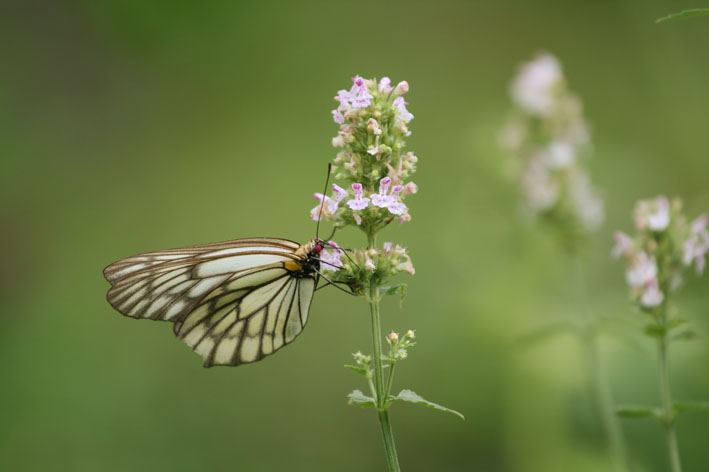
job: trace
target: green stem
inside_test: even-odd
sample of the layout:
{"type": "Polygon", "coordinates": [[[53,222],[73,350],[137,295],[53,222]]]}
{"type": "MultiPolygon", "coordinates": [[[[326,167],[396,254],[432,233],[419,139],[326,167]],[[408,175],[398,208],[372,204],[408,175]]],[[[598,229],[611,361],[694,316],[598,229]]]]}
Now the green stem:
{"type": "Polygon", "coordinates": [[[596,335],[591,335],[586,337],[586,351],[588,362],[588,369],[596,407],[600,416],[605,431],[612,460],[617,471],[628,471],[629,469],[625,446],[625,442],[620,423],[618,418],[614,411],[614,403],[607,375],[598,348],[596,335]]]}
{"type": "Polygon", "coordinates": [[[394,372],[395,362],[392,361],[389,365],[389,371],[385,389],[385,398],[388,398],[391,392],[391,388],[393,380],[393,376],[394,372]]]}
{"type": "Polygon", "coordinates": [[[616,471],[622,472],[630,470],[629,463],[627,457],[625,441],[620,422],[615,412],[615,406],[606,370],[599,352],[598,339],[594,318],[589,305],[589,299],[583,269],[583,259],[578,255],[574,256],[581,301],[584,306],[583,346],[587,363],[593,399],[607,438],[610,455],[616,471]]]}
{"type": "Polygon", "coordinates": [[[379,287],[373,284],[370,288],[369,298],[372,326],[374,372],[374,376],[376,391],[376,403],[385,446],[386,454],[390,472],[396,472],[400,471],[390,420],[386,403],[386,396],[383,375],[383,371],[381,349],[381,334],[379,304],[379,287]]]}
{"type": "MultiPolygon", "coordinates": [[[[382,362],[380,308],[379,305],[380,299],[379,286],[376,280],[370,281],[369,299],[372,328],[374,375],[376,394],[375,398],[386,451],[388,465],[390,472],[399,472],[400,470],[398,459],[394,442],[393,433],[386,403],[389,385],[385,388],[383,377],[383,367],[382,362]]],[[[376,245],[376,235],[372,232],[368,232],[368,248],[374,248],[376,245]]],[[[389,372],[389,380],[391,380],[392,372],[389,372]]]]}
{"type": "Polygon", "coordinates": [[[675,413],[672,401],[670,388],[668,358],[668,338],[666,333],[658,340],[659,354],[659,372],[660,388],[664,415],[664,419],[666,442],[672,472],[681,472],[681,465],[676,435],[674,425],[675,413]]]}

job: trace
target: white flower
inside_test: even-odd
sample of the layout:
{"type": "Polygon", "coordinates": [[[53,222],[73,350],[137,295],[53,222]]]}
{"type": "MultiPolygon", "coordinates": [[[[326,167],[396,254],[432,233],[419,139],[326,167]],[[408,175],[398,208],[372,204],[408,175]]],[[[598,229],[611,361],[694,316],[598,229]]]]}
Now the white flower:
{"type": "Polygon", "coordinates": [[[559,62],[555,57],[549,54],[541,54],[531,62],[522,65],[518,74],[511,87],[511,94],[516,104],[529,113],[534,115],[547,116],[552,112],[555,102],[555,89],[563,80],[562,70],[559,62]]]}
{"type": "Polygon", "coordinates": [[[378,85],[378,91],[384,93],[389,94],[392,90],[390,77],[383,77],[380,81],[378,85]]]}
{"type": "Polygon", "coordinates": [[[642,306],[650,308],[655,307],[661,304],[664,299],[664,295],[659,289],[657,285],[657,281],[653,280],[647,286],[642,294],[640,298],[640,302],[642,306]]]}
{"type": "Polygon", "coordinates": [[[648,229],[659,232],[664,230],[668,227],[670,220],[670,204],[668,199],[664,196],[660,196],[653,200],[642,200],[637,203],[633,215],[636,227],[640,230],[648,229]]]}
{"type": "Polygon", "coordinates": [[[569,195],[575,211],[583,226],[589,230],[597,230],[602,224],[605,217],[603,199],[596,193],[591,184],[590,179],[586,173],[578,170],[571,175],[568,185],[569,187],[569,195]]]}
{"type": "Polygon", "coordinates": [[[645,251],[639,251],[632,260],[629,268],[626,273],[626,279],[629,285],[634,288],[640,288],[645,286],[657,279],[658,270],[654,256],[650,257],[645,251]]]}
{"type": "Polygon", "coordinates": [[[562,141],[553,141],[550,145],[546,155],[548,166],[552,169],[564,169],[570,167],[570,165],[574,163],[576,156],[576,151],[572,145],[568,142],[562,141]]]}
{"type": "Polygon", "coordinates": [[[668,199],[665,197],[659,197],[656,202],[656,210],[648,216],[647,224],[650,229],[654,231],[663,231],[669,225],[670,217],[670,205],[668,199]]]}
{"type": "Polygon", "coordinates": [[[527,206],[534,212],[539,212],[547,210],[555,205],[559,197],[559,183],[553,179],[549,171],[542,160],[538,158],[532,158],[522,176],[522,187],[527,206]]]}
{"type": "Polygon", "coordinates": [[[624,233],[620,231],[616,231],[614,234],[615,244],[612,250],[612,258],[617,259],[622,255],[630,255],[633,245],[633,241],[631,237],[624,233]]]}
{"type": "Polygon", "coordinates": [[[367,128],[368,132],[378,136],[382,134],[382,131],[380,127],[378,122],[373,118],[369,118],[367,122],[367,128]]]}
{"type": "Polygon", "coordinates": [[[691,232],[689,238],[683,242],[683,261],[684,265],[688,266],[695,262],[697,273],[701,274],[706,266],[705,257],[709,250],[709,233],[706,228],[709,224],[709,215],[700,215],[691,225],[691,232]]]}
{"type": "Polygon", "coordinates": [[[404,123],[407,123],[413,119],[414,115],[409,112],[406,107],[406,103],[403,98],[404,97],[398,96],[393,102],[393,106],[397,108],[399,116],[404,123]]]}

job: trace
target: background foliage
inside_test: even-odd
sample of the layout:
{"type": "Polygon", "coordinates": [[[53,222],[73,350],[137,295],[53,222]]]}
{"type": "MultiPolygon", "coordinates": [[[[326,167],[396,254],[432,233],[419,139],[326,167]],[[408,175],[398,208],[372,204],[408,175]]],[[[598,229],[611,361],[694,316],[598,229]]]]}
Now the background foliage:
{"type": "MultiPolygon", "coordinates": [[[[278,236],[306,242],[315,232],[307,214],[323,184],[337,126],[331,121],[332,97],[355,74],[410,81],[409,108],[415,116],[409,146],[419,157],[419,193],[408,201],[414,220],[390,235],[408,245],[417,270],[402,311],[393,299],[385,303],[383,329],[417,329],[418,345],[397,374],[399,383],[466,414],[466,421],[407,405],[396,405],[391,413],[404,470],[608,471],[602,433],[590,409],[577,342],[564,336],[523,348],[517,339],[547,321],[574,316],[580,302],[567,261],[547,233],[518,219],[515,189],[505,178],[495,137],[510,107],[506,89],[518,63],[543,48],[559,56],[572,89],[583,98],[594,136],[593,176],[607,198],[607,224],[592,242],[587,270],[593,311],[625,321],[603,345],[618,402],[658,402],[653,345],[625,326],[642,315],[631,313],[620,264],[609,260],[612,229],[632,227],[629,216],[634,200],[662,193],[683,197],[690,216],[709,209],[707,142],[709,64],[705,59],[709,25],[701,19],[656,25],[653,20],[678,9],[672,2],[390,2],[274,2],[78,1],[16,1],[4,7],[0,22],[0,196],[1,292],[0,369],[0,470],[381,470],[385,465],[376,418],[346,405],[345,395],[360,380],[342,367],[354,350],[369,349],[367,304],[332,289],[317,293],[308,328],[296,343],[264,362],[235,369],[202,369],[199,357],[174,338],[169,325],[125,319],[108,306],[101,269],[114,260],[142,251],[249,236],[278,236]]],[[[676,398],[706,398],[709,393],[709,346],[702,340],[678,345],[672,356],[676,398]]],[[[661,429],[651,422],[624,422],[636,470],[665,471],[661,429]]],[[[701,470],[706,464],[709,417],[686,414],[677,425],[686,470],[701,470]]],[[[684,314],[705,334],[709,327],[707,277],[692,282],[676,297],[684,314]]],[[[351,230],[337,239],[343,245],[360,245],[361,237],[351,230]]]]}

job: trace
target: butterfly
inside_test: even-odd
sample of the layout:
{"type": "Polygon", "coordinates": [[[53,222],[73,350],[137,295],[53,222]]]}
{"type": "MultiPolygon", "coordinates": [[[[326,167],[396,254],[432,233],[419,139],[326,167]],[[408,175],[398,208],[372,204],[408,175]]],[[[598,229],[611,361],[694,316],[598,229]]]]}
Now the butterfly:
{"type": "Polygon", "coordinates": [[[257,361],[275,352],[291,342],[301,333],[307,322],[310,307],[320,274],[320,257],[326,242],[316,238],[302,245],[286,239],[270,238],[249,238],[145,253],[119,260],[104,269],[104,276],[111,284],[106,300],[124,316],[172,322],[175,335],[203,357],[205,367],[221,365],[235,366],[257,361]]]}

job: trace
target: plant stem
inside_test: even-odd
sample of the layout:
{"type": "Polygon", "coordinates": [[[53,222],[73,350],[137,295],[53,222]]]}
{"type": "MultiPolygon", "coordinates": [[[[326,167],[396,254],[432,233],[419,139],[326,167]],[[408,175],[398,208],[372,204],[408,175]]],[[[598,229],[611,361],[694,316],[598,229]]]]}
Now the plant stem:
{"type": "Polygon", "coordinates": [[[385,389],[385,396],[387,399],[391,391],[391,386],[392,386],[394,370],[395,366],[395,362],[391,361],[389,367],[389,371],[385,389]]]}
{"type": "MultiPolygon", "coordinates": [[[[681,472],[681,465],[676,435],[674,425],[675,413],[671,395],[669,378],[668,351],[669,346],[667,332],[658,340],[659,354],[659,376],[662,401],[664,416],[664,420],[667,448],[672,472],[681,472]]],[[[666,315],[664,321],[666,325],[666,315]]]]}
{"type": "Polygon", "coordinates": [[[599,351],[595,334],[590,334],[586,339],[586,353],[588,361],[588,369],[596,406],[599,414],[607,437],[610,454],[614,464],[614,468],[619,471],[629,471],[624,438],[619,420],[614,410],[614,404],[608,378],[599,351]]]}
{"type": "Polygon", "coordinates": [[[376,403],[385,446],[388,464],[390,472],[396,472],[400,471],[393,435],[386,402],[387,401],[383,376],[383,372],[381,350],[381,334],[379,304],[379,287],[373,284],[370,287],[369,298],[372,326],[374,372],[376,392],[376,403]]]}
{"type": "Polygon", "coordinates": [[[583,348],[587,361],[589,380],[595,405],[605,431],[611,458],[613,462],[615,470],[622,472],[629,471],[630,469],[627,457],[624,437],[619,419],[615,413],[615,407],[607,373],[599,352],[598,339],[594,318],[589,305],[589,299],[583,269],[583,259],[578,255],[574,256],[581,301],[584,306],[583,348]]]}

